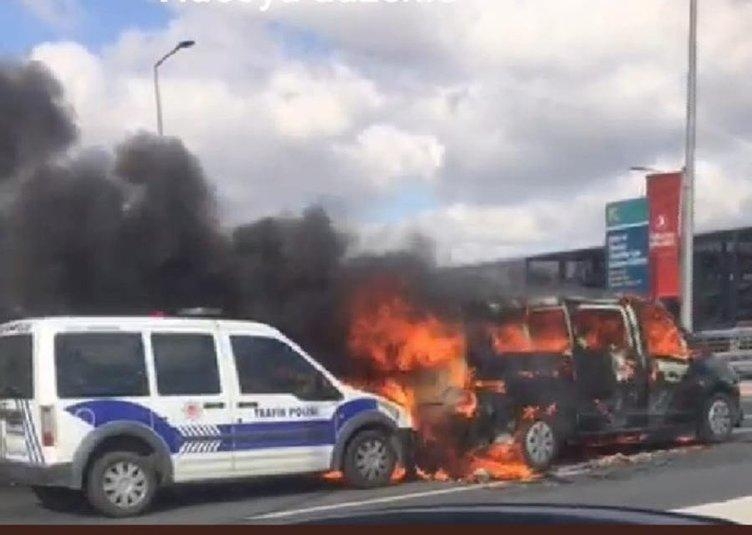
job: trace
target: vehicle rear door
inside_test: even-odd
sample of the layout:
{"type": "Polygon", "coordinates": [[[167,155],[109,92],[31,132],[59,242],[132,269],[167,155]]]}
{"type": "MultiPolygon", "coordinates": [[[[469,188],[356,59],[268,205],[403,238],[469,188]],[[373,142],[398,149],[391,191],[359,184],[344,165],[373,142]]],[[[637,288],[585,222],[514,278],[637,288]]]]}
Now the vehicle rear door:
{"type": "Polygon", "coordinates": [[[33,366],[33,338],[31,333],[14,333],[0,336],[0,459],[29,464],[43,464],[42,452],[39,435],[36,431],[38,424],[36,420],[37,406],[34,397],[33,366]]]}
{"type": "Polygon", "coordinates": [[[265,475],[324,471],[329,468],[334,444],[335,426],[334,418],[342,395],[318,366],[304,356],[301,350],[282,337],[227,332],[223,339],[232,356],[237,379],[232,384],[234,425],[233,438],[235,469],[240,475],[265,475]]]}
{"type": "Polygon", "coordinates": [[[626,311],[620,305],[582,304],[576,306],[572,313],[572,324],[575,337],[574,358],[578,413],[578,427],[580,431],[597,433],[628,430],[643,427],[645,423],[647,380],[645,364],[626,311]]]}

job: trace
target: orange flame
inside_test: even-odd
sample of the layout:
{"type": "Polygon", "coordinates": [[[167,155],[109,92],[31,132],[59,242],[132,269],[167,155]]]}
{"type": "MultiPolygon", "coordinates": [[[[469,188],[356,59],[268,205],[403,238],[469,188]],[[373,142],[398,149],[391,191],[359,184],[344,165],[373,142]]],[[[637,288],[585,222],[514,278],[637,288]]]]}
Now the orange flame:
{"type": "Polygon", "coordinates": [[[507,392],[506,382],[502,380],[477,380],[474,384],[475,390],[485,390],[499,394],[506,394],[507,392]]]}
{"type": "Polygon", "coordinates": [[[478,478],[482,473],[490,479],[509,480],[529,480],[534,477],[534,473],[522,460],[522,455],[517,446],[508,444],[494,444],[484,450],[470,455],[467,464],[466,472],[469,478],[478,478]]]}
{"type": "Polygon", "coordinates": [[[457,413],[467,418],[472,418],[475,414],[477,410],[478,406],[478,402],[477,397],[474,392],[468,390],[464,392],[464,399],[457,405],[455,409],[457,413]]]}
{"type": "MultiPolygon", "coordinates": [[[[521,456],[503,452],[500,446],[482,452],[464,453],[456,442],[460,433],[455,432],[456,425],[466,425],[478,412],[478,399],[472,387],[478,385],[466,363],[466,336],[462,325],[440,319],[437,315],[419,309],[409,300],[404,286],[396,281],[381,278],[373,280],[359,288],[351,300],[348,348],[353,358],[365,368],[364,379],[353,382],[356,386],[383,396],[411,411],[425,453],[430,459],[431,470],[422,465],[419,457],[418,477],[430,480],[445,481],[470,477],[478,468],[484,468],[492,478],[516,478],[529,476],[521,456]]],[[[502,380],[490,383],[494,391],[505,392],[506,386],[502,380]]]]}
{"type": "MultiPolygon", "coordinates": [[[[344,474],[340,471],[332,471],[322,475],[323,479],[329,482],[338,483],[344,481],[344,474]]],[[[396,483],[400,481],[406,476],[406,472],[405,468],[401,466],[397,466],[391,478],[392,483],[396,483]]]]}
{"type": "Polygon", "coordinates": [[[465,337],[460,326],[440,321],[437,317],[419,312],[388,282],[384,283],[379,281],[375,289],[369,287],[356,295],[353,301],[353,315],[349,333],[348,346],[352,355],[368,361],[369,365],[383,372],[407,372],[419,369],[433,368],[464,357],[466,345],[465,337]]]}
{"type": "Polygon", "coordinates": [[[688,361],[690,354],[688,346],[672,315],[660,305],[644,303],[638,307],[639,317],[647,343],[648,354],[653,357],[668,357],[688,361]]]}
{"type": "Polygon", "coordinates": [[[531,421],[537,419],[540,412],[540,407],[536,406],[525,406],[522,411],[522,416],[521,416],[523,420],[531,421]]]}
{"type": "Polygon", "coordinates": [[[521,313],[505,319],[499,325],[489,326],[488,330],[494,350],[497,354],[512,353],[533,353],[537,352],[550,353],[565,353],[571,351],[571,345],[564,311],[560,308],[531,310],[525,314],[521,313]]]}
{"type": "Polygon", "coordinates": [[[620,348],[627,347],[627,333],[623,318],[620,312],[613,310],[600,310],[580,309],[575,312],[572,322],[575,331],[582,344],[589,350],[598,351],[608,350],[613,346],[620,348]]]}

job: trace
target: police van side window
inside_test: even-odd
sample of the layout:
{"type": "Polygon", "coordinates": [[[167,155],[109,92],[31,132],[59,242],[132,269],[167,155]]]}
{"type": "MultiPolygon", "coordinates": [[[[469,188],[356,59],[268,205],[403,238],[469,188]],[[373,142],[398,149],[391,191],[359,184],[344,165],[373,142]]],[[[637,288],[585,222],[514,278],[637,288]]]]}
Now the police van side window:
{"type": "Polygon", "coordinates": [[[292,394],[302,400],[335,400],[341,397],[339,391],[314,367],[293,349],[281,341],[271,338],[247,336],[231,336],[231,342],[240,386],[241,394],[292,394]]]}
{"type": "Polygon", "coordinates": [[[152,343],[157,382],[158,394],[171,396],[178,395],[204,395],[219,394],[221,391],[214,336],[201,334],[152,334],[152,343]]]}
{"type": "Polygon", "coordinates": [[[66,333],[55,336],[55,362],[58,397],[66,399],[110,397],[140,397],[149,395],[144,353],[141,335],[133,333],[66,333]]]}

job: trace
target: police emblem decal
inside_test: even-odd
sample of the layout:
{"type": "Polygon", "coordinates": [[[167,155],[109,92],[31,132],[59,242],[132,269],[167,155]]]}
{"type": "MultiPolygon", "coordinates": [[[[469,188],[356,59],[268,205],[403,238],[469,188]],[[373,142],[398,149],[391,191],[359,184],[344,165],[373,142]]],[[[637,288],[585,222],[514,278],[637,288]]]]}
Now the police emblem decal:
{"type": "Polygon", "coordinates": [[[192,421],[197,421],[203,418],[203,412],[202,408],[199,403],[193,402],[189,402],[185,404],[183,410],[184,414],[187,420],[192,421]]]}

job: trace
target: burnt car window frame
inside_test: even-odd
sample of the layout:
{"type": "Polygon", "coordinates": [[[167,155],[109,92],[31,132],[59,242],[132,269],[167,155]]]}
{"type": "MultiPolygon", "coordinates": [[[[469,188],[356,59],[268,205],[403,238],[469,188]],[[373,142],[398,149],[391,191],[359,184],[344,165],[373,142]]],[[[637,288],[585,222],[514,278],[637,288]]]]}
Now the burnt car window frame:
{"type": "Polygon", "coordinates": [[[646,363],[653,361],[670,361],[676,363],[688,363],[692,358],[692,347],[688,335],[692,334],[685,331],[683,327],[671,313],[663,306],[654,302],[644,301],[638,301],[633,305],[635,320],[638,325],[640,340],[644,350],[644,356],[646,363]],[[688,350],[688,358],[672,355],[652,355],[646,329],[644,329],[642,316],[646,308],[655,308],[668,315],[675,327],[687,346],[688,350]]]}
{"type": "Polygon", "coordinates": [[[563,314],[565,326],[566,329],[570,347],[569,352],[573,351],[575,341],[570,314],[568,308],[563,304],[558,305],[552,305],[538,306],[530,308],[529,311],[532,312],[556,310],[561,310],[563,314]]]}
{"type": "MultiPolygon", "coordinates": [[[[524,323],[529,326],[529,316],[538,312],[557,311],[561,311],[563,316],[563,320],[569,345],[569,348],[565,351],[555,353],[559,354],[563,357],[570,356],[574,350],[574,345],[575,339],[568,307],[564,304],[550,305],[516,306],[503,309],[505,314],[521,314],[524,319],[524,323]]],[[[503,316],[502,317],[496,316],[491,323],[497,326],[504,325],[507,317],[503,316]]],[[[533,353],[537,351],[533,350],[521,352],[518,353],[533,353]]],[[[530,343],[534,340],[530,336],[530,343]]]]}
{"type": "Polygon", "coordinates": [[[620,314],[625,330],[626,337],[625,337],[628,344],[628,349],[633,350],[636,348],[631,330],[630,329],[630,325],[627,314],[622,306],[613,304],[583,303],[575,307],[571,322],[572,324],[572,329],[574,332],[574,325],[576,313],[581,310],[603,310],[616,311],[620,314]]]}

